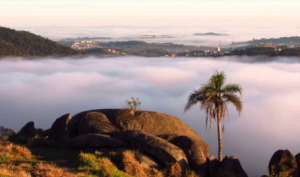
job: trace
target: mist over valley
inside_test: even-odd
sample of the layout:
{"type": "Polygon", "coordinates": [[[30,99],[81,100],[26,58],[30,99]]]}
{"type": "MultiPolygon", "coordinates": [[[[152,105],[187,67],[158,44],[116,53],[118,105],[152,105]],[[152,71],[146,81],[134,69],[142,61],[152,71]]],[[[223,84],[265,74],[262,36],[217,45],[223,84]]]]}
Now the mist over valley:
{"type": "Polygon", "coordinates": [[[112,57],[107,58],[89,57],[81,59],[74,59],[67,57],[59,59],[48,59],[29,60],[18,57],[16,58],[3,58],[0,62],[1,68],[0,72],[1,118],[2,125],[12,128],[17,132],[27,121],[34,121],[37,127],[47,129],[54,119],[66,113],[73,115],[84,110],[107,108],[122,108],[125,100],[133,96],[139,97],[142,102],[141,109],[160,112],[172,115],[179,118],[194,129],[209,145],[211,154],[217,156],[217,131],[215,123],[210,132],[206,131],[205,124],[205,112],[194,106],[189,112],[182,114],[189,94],[206,82],[212,73],[217,70],[226,72],[227,78],[227,83],[238,83],[243,86],[244,92],[242,99],[244,108],[240,117],[232,106],[228,106],[229,116],[225,122],[225,133],[223,134],[224,154],[237,156],[249,176],[266,174],[268,161],[274,152],[279,149],[288,149],[294,153],[298,153],[298,144],[296,140],[299,133],[296,122],[300,114],[297,108],[297,102],[300,98],[300,84],[299,76],[300,66],[298,58],[286,58],[282,57],[266,62],[261,62],[254,57],[194,58],[172,58],[112,57]]]}

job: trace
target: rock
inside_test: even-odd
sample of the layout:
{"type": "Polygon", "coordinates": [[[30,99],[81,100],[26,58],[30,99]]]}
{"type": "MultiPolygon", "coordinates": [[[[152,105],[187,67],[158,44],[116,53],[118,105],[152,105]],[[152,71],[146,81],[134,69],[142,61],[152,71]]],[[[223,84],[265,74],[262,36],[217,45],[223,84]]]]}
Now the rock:
{"type": "Polygon", "coordinates": [[[237,157],[231,156],[233,157],[230,157],[226,156],[222,161],[220,164],[220,166],[217,174],[219,175],[222,174],[232,177],[248,177],[244,170],[243,169],[237,157]]]}
{"type": "Polygon", "coordinates": [[[52,129],[48,129],[46,130],[45,130],[41,133],[41,137],[49,137],[51,130],[52,129]]]}
{"type": "Polygon", "coordinates": [[[157,159],[162,163],[166,165],[169,165],[178,162],[181,166],[184,171],[189,168],[188,167],[188,161],[183,151],[178,147],[172,144],[167,141],[152,135],[143,133],[144,132],[138,131],[129,131],[131,130],[127,131],[119,132],[115,134],[115,138],[122,140],[131,144],[141,149],[142,151],[147,153],[151,155],[157,159]]]}
{"type": "MultiPolygon", "coordinates": [[[[133,130],[142,130],[148,134],[154,135],[171,134],[186,135],[192,137],[199,138],[201,139],[195,131],[181,120],[173,116],[162,113],[147,111],[135,111],[136,118],[136,122],[133,127],[133,130]]],[[[92,112],[96,112],[104,114],[112,124],[115,127],[121,130],[125,130],[120,125],[120,123],[117,118],[121,117],[120,112],[125,109],[99,109],[95,110],[86,111],[76,114],[69,123],[71,127],[72,126],[77,127],[80,121],[87,113],[92,112]]]]}
{"type": "Polygon", "coordinates": [[[24,134],[29,136],[30,135],[33,133],[35,133],[34,123],[35,122],[31,121],[29,122],[22,127],[22,129],[17,133],[20,134],[24,134]]]}
{"type": "Polygon", "coordinates": [[[283,177],[290,177],[288,176],[297,177],[295,176],[299,177],[299,172],[295,157],[293,155],[289,150],[277,150],[273,155],[269,163],[269,173],[275,176],[275,175],[279,175],[279,173],[284,173],[283,177]]]}
{"type": "Polygon", "coordinates": [[[88,133],[107,134],[109,135],[116,131],[115,127],[114,127],[104,114],[96,112],[90,112],[86,114],[85,117],[80,120],[79,125],[79,135],[88,134],[88,133]]]}
{"type": "Polygon", "coordinates": [[[157,137],[164,139],[182,149],[184,152],[188,160],[189,166],[195,171],[205,173],[205,172],[207,168],[207,157],[209,157],[209,148],[207,144],[200,138],[191,137],[186,135],[168,134],[164,134],[166,135],[157,135],[157,137]]]}
{"type": "Polygon", "coordinates": [[[15,143],[26,144],[28,140],[28,139],[33,138],[37,135],[37,131],[34,127],[34,123],[35,122],[31,121],[27,123],[22,127],[22,129],[16,134],[12,134],[9,138],[9,140],[15,142],[15,143]]]}
{"type": "Polygon", "coordinates": [[[144,169],[151,170],[153,168],[158,169],[162,169],[161,165],[155,161],[152,157],[143,153],[138,153],[137,158],[136,156],[137,161],[141,164],[144,169]]]}
{"type": "MultiPolygon", "coordinates": [[[[299,152],[296,156],[295,154],[295,159],[297,164],[298,170],[300,169],[300,154],[299,152]]],[[[300,173],[300,172],[299,172],[299,173],[300,173]]]]}
{"type": "Polygon", "coordinates": [[[107,118],[105,115],[99,112],[95,112],[91,111],[92,112],[84,112],[77,114],[70,120],[67,128],[68,130],[68,134],[70,138],[77,137],[75,136],[82,135],[92,133],[101,134],[105,134],[112,135],[116,130],[115,128],[107,118]]]}
{"type": "Polygon", "coordinates": [[[70,120],[71,120],[71,116],[70,114],[66,114],[56,119],[54,123],[52,125],[50,129],[50,130],[49,134],[48,139],[53,141],[57,143],[58,144],[62,144],[67,140],[69,139],[67,132],[67,125],[70,120]]]}
{"type": "Polygon", "coordinates": [[[104,147],[111,147],[115,148],[126,147],[127,145],[126,143],[121,140],[113,138],[107,135],[97,134],[86,134],[84,135],[80,135],[66,141],[64,145],[64,147],[69,148],[85,148],[104,147]]]}
{"type": "Polygon", "coordinates": [[[212,175],[214,172],[218,171],[220,163],[219,162],[213,155],[207,158],[207,163],[208,175],[212,175]]]}

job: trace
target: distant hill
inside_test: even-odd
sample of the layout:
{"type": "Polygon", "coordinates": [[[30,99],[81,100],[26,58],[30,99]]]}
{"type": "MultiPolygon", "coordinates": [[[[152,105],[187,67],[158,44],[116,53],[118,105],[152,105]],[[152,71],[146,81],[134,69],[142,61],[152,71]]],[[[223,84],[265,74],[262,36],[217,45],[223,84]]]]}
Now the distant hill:
{"type": "Polygon", "coordinates": [[[197,35],[210,36],[228,36],[228,34],[224,34],[218,33],[209,32],[207,33],[196,33],[193,35],[197,35]]]}
{"type": "Polygon", "coordinates": [[[294,36],[292,37],[288,37],[272,38],[268,38],[270,39],[264,38],[258,39],[254,39],[250,41],[240,42],[239,42],[235,44],[240,44],[255,45],[263,43],[265,44],[268,43],[278,44],[293,45],[300,45],[300,37],[298,36],[294,36]]]}
{"type": "Polygon", "coordinates": [[[48,56],[53,55],[57,56],[66,55],[74,55],[83,54],[83,52],[74,50],[68,47],[63,46],[55,42],[50,40],[26,31],[16,31],[16,30],[0,26],[0,56],[48,56]]]}

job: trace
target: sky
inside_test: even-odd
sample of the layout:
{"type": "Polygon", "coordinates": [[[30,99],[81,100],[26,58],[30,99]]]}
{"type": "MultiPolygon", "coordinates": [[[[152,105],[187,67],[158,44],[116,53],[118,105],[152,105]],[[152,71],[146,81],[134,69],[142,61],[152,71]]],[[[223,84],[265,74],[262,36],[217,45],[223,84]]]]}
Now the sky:
{"type": "Polygon", "coordinates": [[[206,131],[205,124],[205,112],[199,110],[199,104],[195,105],[187,112],[183,114],[184,107],[187,101],[188,95],[207,81],[216,70],[224,71],[227,77],[226,83],[239,83],[243,89],[243,109],[240,117],[232,105],[228,105],[229,115],[225,121],[225,132],[223,136],[223,155],[237,156],[249,176],[259,176],[266,174],[268,164],[274,152],[280,149],[288,149],[295,155],[300,152],[298,137],[300,133],[299,122],[300,111],[298,107],[300,98],[300,58],[294,58],[242,57],[206,58],[163,58],[123,57],[91,57],[76,59],[67,57],[56,59],[50,57],[39,60],[27,60],[20,57],[8,58],[0,60],[0,119],[1,125],[19,131],[28,121],[35,121],[35,127],[46,129],[50,128],[55,119],[69,112],[73,116],[77,113],[88,110],[110,108],[123,108],[125,100],[134,97],[139,97],[142,103],[139,109],[165,113],[179,118],[196,131],[201,138],[209,145],[211,155],[217,156],[218,149],[217,142],[217,127],[214,121],[212,131],[206,131]],[[258,62],[264,58],[264,62],[258,62]]]}
{"type": "Polygon", "coordinates": [[[140,1],[136,0],[124,0],[120,1],[114,0],[36,0],[0,0],[0,25],[8,27],[48,27],[52,26],[69,27],[106,26],[116,25],[119,26],[182,26],[229,27],[298,27],[298,22],[300,19],[300,10],[299,12],[300,1],[294,0],[280,0],[274,1],[266,0],[262,1],[254,0],[245,0],[241,1],[235,0],[171,0],[144,0],[140,1]]]}

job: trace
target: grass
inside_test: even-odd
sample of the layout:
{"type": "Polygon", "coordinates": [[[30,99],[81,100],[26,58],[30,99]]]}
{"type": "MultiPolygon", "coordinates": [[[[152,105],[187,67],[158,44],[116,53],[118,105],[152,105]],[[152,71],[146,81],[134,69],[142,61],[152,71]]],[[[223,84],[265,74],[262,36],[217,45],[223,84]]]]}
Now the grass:
{"type": "Polygon", "coordinates": [[[33,177],[59,177],[63,176],[64,172],[61,168],[58,168],[55,164],[51,163],[44,163],[36,158],[29,149],[23,146],[17,145],[5,140],[1,140],[3,141],[0,141],[0,177],[33,177]]]}
{"type": "Polygon", "coordinates": [[[88,153],[81,153],[79,154],[79,158],[80,164],[79,169],[83,171],[88,175],[92,176],[111,177],[131,177],[131,175],[126,174],[118,169],[108,158],[104,157],[97,157],[96,155],[88,153]]]}

